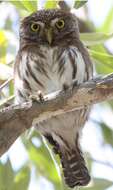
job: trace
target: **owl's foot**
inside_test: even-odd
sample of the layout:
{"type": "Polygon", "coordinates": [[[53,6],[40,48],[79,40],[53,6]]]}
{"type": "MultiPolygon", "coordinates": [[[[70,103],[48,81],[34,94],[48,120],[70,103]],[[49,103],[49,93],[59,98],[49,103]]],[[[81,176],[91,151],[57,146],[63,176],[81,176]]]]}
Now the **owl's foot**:
{"type": "Polygon", "coordinates": [[[42,92],[40,91],[38,91],[38,96],[40,101],[43,102],[44,102],[44,96],[42,92]]]}
{"type": "Polygon", "coordinates": [[[41,91],[38,91],[37,95],[32,95],[32,94],[28,97],[33,101],[37,101],[44,102],[44,97],[41,91]]]}
{"type": "MultiPolygon", "coordinates": [[[[78,81],[77,80],[73,80],[72,87],[72,89],[77,86],[78,86],[78,81]]],[[[63,86],[63,90],[66,91],[68,90],[69,86],[67,83],[64,83],[63,86]]]]}
{"type": "Polygon", "coordinates": [[[68,90],[69,86],[67,83],[64,83],[63,85],[63,89],[64,91],[68,90]]]}
{"type": "Polygon", "coordinates": [[[75,80],[73,82],[73,88],[77,86],[78,86],[78,82],[79,81],[75,80]]]}

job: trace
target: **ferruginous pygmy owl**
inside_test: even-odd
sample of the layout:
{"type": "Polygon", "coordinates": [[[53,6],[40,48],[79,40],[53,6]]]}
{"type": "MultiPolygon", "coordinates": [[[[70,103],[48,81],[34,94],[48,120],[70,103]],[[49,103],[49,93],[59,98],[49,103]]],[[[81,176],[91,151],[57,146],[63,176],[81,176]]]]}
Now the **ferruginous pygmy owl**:
{"type": "MultiPolygon", "coordinates": [[[[20,28],[20,45],[18,53],[16,59],[14,75],[15,81],[15,90],[16,100],[20,103],[29,100],[29,96],[32,94],[36,95],[39,90],[44,94],[48,94],[54,91],[61,90],[66,85],[71,85],[73,80],[76,80],[78,84],[82,83],[92,78],[92,64],[87,51],[80,40],[79,33],[76,16],[71,13],[63,10],[57,9],[52,10],[42,10],[38,11],[23,19],[20,28]]],[[[72,188],[75,186],[82,186],[87,185],[90,180],[90,178],[87,167],[86,167],[84,158],[80,148],[79,141],[81,130],[84,125],[89,113],[89,107],[83,109],[72,111],[52,118],[44,121],[38,125],[38,130],[48,141],[53,146],[54,152],[60,156],[65,181],[68,186],[72,188]]]]}

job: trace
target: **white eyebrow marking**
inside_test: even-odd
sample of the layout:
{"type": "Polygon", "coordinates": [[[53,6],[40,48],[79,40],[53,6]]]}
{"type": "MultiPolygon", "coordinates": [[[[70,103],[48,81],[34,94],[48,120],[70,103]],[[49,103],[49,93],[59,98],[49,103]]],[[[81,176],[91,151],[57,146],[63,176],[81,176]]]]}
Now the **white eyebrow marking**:
{"type": "Polygon", "coordinates": [[[60,18],[56,18],[51,21],[51,26],[54,26],[55,24],[60,18]]]}

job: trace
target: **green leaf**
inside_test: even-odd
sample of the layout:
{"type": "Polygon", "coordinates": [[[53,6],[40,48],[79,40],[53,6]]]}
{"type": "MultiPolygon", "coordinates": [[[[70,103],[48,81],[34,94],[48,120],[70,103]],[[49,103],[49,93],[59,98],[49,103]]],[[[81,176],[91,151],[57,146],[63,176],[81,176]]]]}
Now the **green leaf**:
{"type": "Polygon", "coordinates": [[[14,173],[12,168],[10,160],[8,159],[6,163],[4,164],[0,163],[0,190],[6,190],[8,187],[8,190],[12,190],[14,177],[14,173]]]}
{"type": "Polygon", "coordinates": [[[103,123],[100,123],[101,128],[102,130],[103,136],[106,142],[107,143],[113,146],[113,130],[109,128],[106,124],[102,122],[103,123]]]}
{"type": "Polygon", "coordinates": [[[88,0],[76,0],[74,6],[74,8],[78,9],[84,5],[84,4],[88,2],[88,0]]]}
{"type": "Polygon", "coordinates": [[[37,166],[40,173],[41,174],[48,178],[48,179],[52,181],[57,182],[58,180],[57,172],[53,162],[48,151],[47,150],[44,146],[42,146],[39,148],[38,149],[33,146],[29,149],[29,154],[32,161],[34,161],[37,166]]]}
{"type": "Polygon", "coordinates": [[[30,180],[30,171],[29,167],[25,167],[21,169],[16,175],[14,181],[13,189],[11,190],[28,190],[28,188],[30,180]]]}
{"type": "Polygon", "coordinates": [[[0,30],[0,46],[4,44],[6,41],[6,36],[4,30],[0,30]]]}
{"type": "Polygon", "coordinates": [[[44,9],[52,9],[57,7],[58,1],[56,0],[57,1],[51,0],[47,0],[44,7],[46,8],[44,9]]]}
{"type": "Polygon", "coordinates": [[[10,81],[9,86],[9,96],[12,96],[14,93],[14,85],[13,81],[10,81]]]}
{"type": "Polygon", "coordinates": [[[33,12],[37,10],[37,1],[31,1],[27,0],[25,1],[21,1],[21,2],[24,6],[29,12],[33,12]]]}
{"type": "Polygon", "coordinates": [[[89,52],[95,62],[97,72],[100,74],[107,74],[113,72],[113,57],[112,55],[107,53],[106,49],[101,45],[98,45],[96,46],[91,47],[90,51],[89,49],[89,52]]]}
{"type": "MultiPolygon", "coordinates": [[[[6,34],[4,30],[0,30],[0,62],[5,63],[6,61],[6,54],[7,50],[8,40],[6,34]]],[[[0,73],[1,73],[1,72],[0,71],[0,73]]]]}
{"type": "Polygon", "coordinates": [[[60,178],[58,174],[55,166],[50,154],[48,150],[45,146],[45,145],[41,139],[41,137],[35,133],[34,137],[33,135],[31,138],[31,141],[33,137],[38,138],[38,141],[42,142],[41,143],[39,147],[37,147],[29,140],[29,142],[24,140],[24,143],[28,151],[29,156],[32,161],[37,168],[38,175],[40,175],[45,176],[48,180],[52,181],[56,188],[56,189],[60,190],[62,189],[61,187],[61,183],[60,178]]]}
{"type": "Polygon", "coordinates": [[[36,0],[30,1],[31,0],[26,0],[24,1],[21,0],[17,1],[10,1],[10,3],[11,3],[17,7],[19,9],[24,9],[30,12],[33,12],[37,10],[37,1],[36,0]]]}
{"type": "Polygon", "coordinates": [[[10,17],[8,17],[5,22],[5,24],[4,29],[7,30],[11,30],[12,32],[12,25],[13,23],[10,17]]]}
{"type": "Polygon", "coordinates": [[[15,6],[16,6],[17,9],[22,9],[26,10],[26,9],[22,3],[22,1],[8,1],[11,3],[15,6]]]}
{"type": "Polygon", "coordinates": [[[112,33],[113,29],[113,5],[108,13],[107,17],[106,15],[106,21],[105,19],[102,25],[98,30],[100,31],[109,32],[111,31],[112,33]]]}
{"type": "Polygon", "coordinates": [[[99,44],[104,42],[109,39],[113,37],[113,32],[112,34],[98,33],[81,33],[80,36],[81,40],[83,41],[86,46],[91,46],[99,44]]]}
{"type": "Polygon", "coordinates": [[[104,179],[100,179],[94,178],[93,180],[93,184],[92,182],[91,186],[84,188],[79,189],[82,190],[84,189],[85,190],[107,190],[105,189],[113,185],[113,182],[111,181],[106,180],[104,179]]]}

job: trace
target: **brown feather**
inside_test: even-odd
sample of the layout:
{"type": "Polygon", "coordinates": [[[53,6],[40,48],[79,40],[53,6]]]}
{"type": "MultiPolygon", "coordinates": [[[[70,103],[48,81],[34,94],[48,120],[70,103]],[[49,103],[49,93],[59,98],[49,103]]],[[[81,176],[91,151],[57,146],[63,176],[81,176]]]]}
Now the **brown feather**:
{"type": "MultiPolygon", "coordinates": [[[[22,102],[28,100],[30,94],[36,94],[37,96],[39,89],[43,94],[47,94],[57,90],[61,90],[63,88],[73,83],[73,79],[77,81],[77,85],[92,78],[93,72],[92,63],[90,59],[89,55],[86,49],[80,40],[78,26],[76,16],[71,13],[67,11],[56,9],[50,10],[42,10],[38,11],[23,19],[20,28],[20,46],[15,65],[14,69],[15,83],[15,92],[16,98],[18,102],[22,102]],[[45,33],[45,29],[48,30],[48,28],[52,28],[52,41],[50,45],[48,42],[45,33]],[[36,22],[40,24],[40,30],[34,33],[31,29],[31,23],[36,22]],[[63,19],[64,23],[64,27],[59,30],[56,26],[56,20],[63,19]]],[[[85,161],[78,142],[80,138],[79,135],[85,123],[89,114],[89,107],[87,108],[78,110],[63,114],[44,121],[37,126],[36,126],[40,133],[46,137],[46,138],[53,147],[53,151],[60,156],[65,181],[68,186],[72,188],[75,186],[82,186],[86,185],[90,181],[90,177],[86,166],[85,161]]]]}

